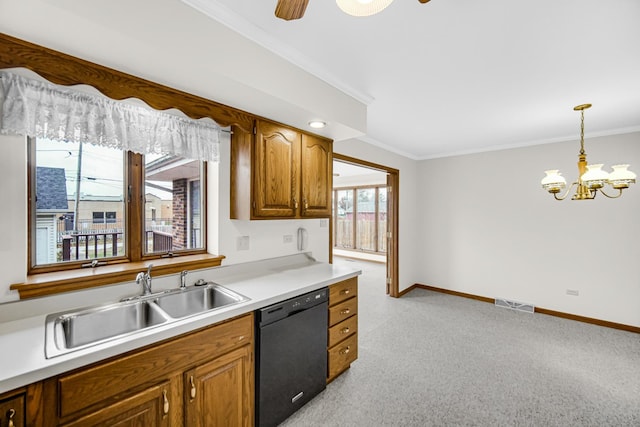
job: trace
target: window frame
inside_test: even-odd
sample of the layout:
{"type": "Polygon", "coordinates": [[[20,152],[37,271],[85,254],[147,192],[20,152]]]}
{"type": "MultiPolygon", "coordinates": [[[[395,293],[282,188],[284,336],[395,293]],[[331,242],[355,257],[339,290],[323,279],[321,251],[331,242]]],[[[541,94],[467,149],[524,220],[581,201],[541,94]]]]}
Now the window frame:
{"type": "Polygon", "coordinates": [[[92,223],[95,224],[105,224],[105,212],[103,211],[92,211],[92,223]],[[99,219],[101,220],[97,221],[96,214],[101,214],[99,219]]]}
{"type": "Polygon", "coordinates": [[[117,223],[117,212],[115,211],[104,211],[104,224],[112,224],[117,223]],[[112,216],[108,214],[113,214],[112,216]]]}
{"type": "MultiPolygon", "coordinates": [[[[150,253],[145,252],[144,239],[146,235],[144,214],[145,204],[145,188],[144,155],[128,151],[123,154],[124,168],[123,180],[125,178],[124,234],[125,248],[123,256],[99,258],[98,261],[107,265],[130,263],[189,255],[198,255],[207,254],[207,227],[206,202],[207,162],[200,160],[201,166],[201,186],[202,248],[150,253]]],[[[27,156],[28,186],[27,190],[28,210],[28,266],[27,271],[28,275],[81,269],[91,263],[92,259],[88,259],[38,265],[36,263],[36,183],[35,177],[37,164],[36,159],[36,138],[27,138],[27,156]]],[[[106,219],[106,212],[103,212],[103,224],[106,219]]]]}

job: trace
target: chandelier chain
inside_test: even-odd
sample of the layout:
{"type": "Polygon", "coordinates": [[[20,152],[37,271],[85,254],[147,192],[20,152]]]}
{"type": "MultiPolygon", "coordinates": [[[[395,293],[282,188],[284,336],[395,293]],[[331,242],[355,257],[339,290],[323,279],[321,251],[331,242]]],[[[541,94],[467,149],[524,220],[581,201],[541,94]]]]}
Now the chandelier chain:
{"type": "Polygon", "coordinates": [[[581,128],[580,143],[581,145],[580,154],[583,155],[585,154],[584,147],[584,109],[582,109],[581,112],[581,128]]]}

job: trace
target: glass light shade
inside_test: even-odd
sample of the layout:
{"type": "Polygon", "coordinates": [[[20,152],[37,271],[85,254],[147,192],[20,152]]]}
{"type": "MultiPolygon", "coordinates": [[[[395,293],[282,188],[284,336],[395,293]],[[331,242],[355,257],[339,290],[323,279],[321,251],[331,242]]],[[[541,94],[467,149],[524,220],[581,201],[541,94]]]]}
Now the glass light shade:
{"type": "Polygon", "coordinates": [[[592,164],[586,166],[587,170],[581,177],[582,184],[591,189],[596,189],[601,188],[608,182],[609,178],[609,174],[601,169],[604,164],[592,164]]]}
{"type": "Polygon", "coordinates": [[[394,1],[392,0],[336,0],[338,7],[344,12],[353,16],[368,16],[373,15],[382,11],[394,1]]]}
{"type": "Polygon", "coordinates": [[[566,187],[566,182],[565,178],[561,176],[559,170],[545,170],[546,176],[541,180],[541,184],[543,188],[551,193],[557,193],[566,187]]]}
{"type": "Polygon", "coordinates": [[[326,126],[326,122],[318,120],[313,120],[308,123],[311,128],[317,129],[321,129],[325,127],[326,126]]]}
{"type": "Polygon", "coordinates": [[[609,174],[608,181],[615,189],[621,189],[626,188],[632,183],[636,183],[636,174],[628,170],[629,164],[621,164],[619,165],[612,165],[613,171],[609,174]]]}

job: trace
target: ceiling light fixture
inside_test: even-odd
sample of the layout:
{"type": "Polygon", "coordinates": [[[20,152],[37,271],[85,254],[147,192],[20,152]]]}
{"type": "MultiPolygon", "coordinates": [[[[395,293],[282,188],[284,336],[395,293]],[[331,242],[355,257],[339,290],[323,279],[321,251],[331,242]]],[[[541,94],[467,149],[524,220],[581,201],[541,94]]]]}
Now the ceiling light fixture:
{"type": "Polygon", "coordinates": [[[326,122],[318,120],[314,120],[307,123],[311,127],[315,129],[321,129],[325,127],[326,126],[326,122]]]}
{"type": "Polygon", "coordinates": [[[573,187],[577,186],[576,191],[571,200],[590,200],[595,198],[598,191],[608,198],[617,198],[621,196],[623,190],[636,181],[636,174],[628,170],[629,164],[623,164],[612,166],[614,172],[608,173],[600,168],[604,165],[600,164],[588,165],[584,148],[584,110],[590,108],[592,104],[583,104],[574,107],[574,111],[581,111],[581,129],[580,142],[581,148],[579,154],[578,168],[579,174],[577,181],[573,182],[565,194],[559,198],[558,195],[566,186],[566,180],[561,175],[558,170],[549,170],[545,171],[546,175],[541,182],[543,188],[553,195],[556,200],[564,200],[573,187]],[[610,184],[614,190],[618,190],[618,194],[614,195],[610,195],[603,191],[604,184],[610,184]]]}
{"type": "Polygon", "coordinates": [[[364,16],[368,16],[376,14],[383,10],[393,2],[393,0],[336,0],[338,7],[344,12],[350,15],[359,17],[364,16]]]}

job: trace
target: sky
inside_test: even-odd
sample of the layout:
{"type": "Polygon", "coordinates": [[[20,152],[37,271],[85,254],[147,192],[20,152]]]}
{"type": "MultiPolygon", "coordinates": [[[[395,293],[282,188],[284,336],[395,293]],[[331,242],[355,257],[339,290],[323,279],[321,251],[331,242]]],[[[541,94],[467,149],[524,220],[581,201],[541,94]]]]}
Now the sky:
{"type": "MultiPolygon", "coordinates": [[[[96,196],[118,196],[122,198],[125,193],[123,180],[125,159],[121,150],[98,146],[84,143],[82,147],[82,155],[80,189],[81,194],[96,196]]],[[[65,169],[68,197],[75,195],[79,152],[79,143],[56,141],[38,138],[36,152],[37,166],[55,167],[65,169]]],[[[147,191],[154,194],[163,199],[171,199],[170,193],[147,187],[147,191]]],[[[150,161],[159,156],[147,155],[146,159],[150,161]]],[[[171,183],[160,183],[166,187],[171,187],[171,183]]]]}

